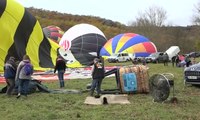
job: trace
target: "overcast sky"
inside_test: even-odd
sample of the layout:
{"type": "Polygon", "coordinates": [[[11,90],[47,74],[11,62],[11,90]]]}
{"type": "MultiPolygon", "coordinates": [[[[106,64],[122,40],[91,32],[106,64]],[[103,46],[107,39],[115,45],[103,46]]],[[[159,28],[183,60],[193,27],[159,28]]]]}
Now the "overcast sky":
{"type": "Polygon", "coordinates": [[[128,24],[130,21],[134,21],[136,16],[138,16],[138,12],[142,12],[144,11],[151,6],[156,6],[161,7],[165,10],[167,11],[167,24],[178,26],[184,26],[191,25],[191,20],[194,13],[195,6],[200,0],[16,0],[19,1],[23,6],[27,7],[31,7],[40,8],[53,11],[57,11],[63,13],[67,13],[75,15],[85,15],[96,16],[107,19],[120,22],[124,24],[128,24]]]}

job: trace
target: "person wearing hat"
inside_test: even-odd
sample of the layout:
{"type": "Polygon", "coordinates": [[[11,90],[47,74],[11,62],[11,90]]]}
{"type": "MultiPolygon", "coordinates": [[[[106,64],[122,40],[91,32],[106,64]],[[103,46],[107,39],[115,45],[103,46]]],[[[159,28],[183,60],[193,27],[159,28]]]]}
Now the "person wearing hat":
{"type": "Polygon", "coordinates": [[[95,96],[97,98],[99,98],[101,93],[101,84],[104,77],[104,65],[101,63],[104,61],[99,60],[101,59],[95,58],[94,61],[94,66],[93,64],[91,73],[92,77],[92,80],[93,78],[92,82],[90,95],[93,96],[94,96],[94,93],[95,87],[96,89],[97,94],[95,96]]]}
{"type": "Polygon", "coordinates": [[[5,63],[4,68],[4,77],[6,81],[7,85],[7,89],[6,93],[7,95],[11,95],[13,90],[15,86],[15,79],[17,68],[17,66],[15,62],[15,58],[11,56],[7,62],[5,63]]]}

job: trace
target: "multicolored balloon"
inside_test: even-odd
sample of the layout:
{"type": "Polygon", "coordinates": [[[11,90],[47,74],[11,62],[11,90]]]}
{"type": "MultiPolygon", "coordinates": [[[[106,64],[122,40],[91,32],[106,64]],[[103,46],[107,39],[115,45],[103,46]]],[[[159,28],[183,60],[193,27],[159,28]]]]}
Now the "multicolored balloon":
{"type": "Polygon", "coordinates": [[[103,56],[110,56],[114,53],[119,53],[123,52],[136,54],[135,55],[135,57],[146,57],[153,53],[157,52],[157,49],[155,45],[145,37],[141,35],[133,33],[123,33],[125,34],[120,34],[107,41],[107,42],[103,47],[100,52],[100,55],[103,56]]]}
{"type": "MultiPolygon", "coordinates": [[[[77,60],[80,64],[85,65],[90,65],[93,63],[93,59],[98,56],[99,56],[100,50],[106,42],[107,41],[105,36],[101,30],[94,26],[89,24],[79,24],[72,27],[64,33],[64,34],[59,44],[61,46],[66,50],[70,50],[76,60],[74,60],[75,61],[77,60]]],[[[73,60],[71,60],[70,59],[71,63],[73,63],[73,60]]],[[[65,57],[64,55],[63,57],[65,57]]]]}
{"type": "Polygon", "coordinates": [[[52,26],[48,26],[44,28],[43,27],[43,31],[46,37],[52,40],[57,43],[59,43],[64,33],[64,32],[60,27],[51,25],[52,26]]]}

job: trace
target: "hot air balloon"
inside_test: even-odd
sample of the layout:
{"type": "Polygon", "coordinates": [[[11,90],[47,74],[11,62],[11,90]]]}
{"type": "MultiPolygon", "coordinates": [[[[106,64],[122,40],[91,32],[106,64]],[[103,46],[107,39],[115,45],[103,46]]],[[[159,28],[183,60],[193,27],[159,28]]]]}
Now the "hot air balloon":
{"type": "Polygon", "coordinates": [[[43,27],[43,31],[46,37],[52,40],[57,43],[59,43],[64,33],[64,32],[61,28],[57,26],[51,25],[52,26],[48,26],[44,28],[43,27]]]}
{"type": "Polygon", "coordinates": [[[17,1],[13,0],[0,0],[0,44],[0,69],[1,71],[5,62],[10,56],[14,56],[18,61],[22,60],[23,55],[28,54],[30,57],[31,61],[34,66],[34,69],[46,68],[50,68],[54,67],[56,58],[57,56],[57,50],[59,47],[59,45],[53,42],[48,40],[44,35],[41,27],[39,23],[34,16],[33,16],[20,4],[17,1]]]}
{"type": "MultiPolygon", "coordinates": [[[[94,58],[99,56],[99,54],[100,50],[106,42],[107,41],[105,36],[102,31],[101,31],[96,27],[92,25],[88,24],[77,24],[65,32],[59,44],[61,46],[66,50],[70,50],[74,57],[74,60],[69,60],[71,61],[70,63],[77,61],[82,65],[90,65],[94,62],[93,61],[94,58]]],[[[64,54],[60,56],[66,57],[67,55],[67,53],[62,53],[64,54]]],[[[68,58],[64,58],[66,59],[68,58]]],[[[69,51],[68,52],[69,54],[69,51]]]]}
{"type": "Polygon", "coordinates": [[[153,53],[157,52],[156,46],[148,39],[145,37],[141,35],[133,33],[123,33],[125,34],[120,34],[114,37],[107,41],[105,45],[102,48],[100,52],[100,55],[103,56],[110,56],[115,53],[132,53],[136,56],[134,57],[146,57],[153,53]]]}

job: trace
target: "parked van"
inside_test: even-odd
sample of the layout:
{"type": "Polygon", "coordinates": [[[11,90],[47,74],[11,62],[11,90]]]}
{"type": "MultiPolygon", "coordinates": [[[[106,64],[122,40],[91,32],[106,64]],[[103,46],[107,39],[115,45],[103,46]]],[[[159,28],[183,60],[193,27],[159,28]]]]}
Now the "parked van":
{"type": "Polygon", "coordinates": [[[108,62],[121,62],[130,61],[131,59],[131,55],[127,53],[114,53],[116,54],[111,54],[113,55],[108,57],[108,62]]]}
{"type": "Polygon", "coordinates": [[[180,50],[179,46],[171,46],[170,48],[165,51],[165,53],[167,53],[169,57],[170,62],[172,58],[172,57],[176,56],[180,51],[180,50]]]}

